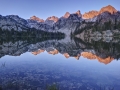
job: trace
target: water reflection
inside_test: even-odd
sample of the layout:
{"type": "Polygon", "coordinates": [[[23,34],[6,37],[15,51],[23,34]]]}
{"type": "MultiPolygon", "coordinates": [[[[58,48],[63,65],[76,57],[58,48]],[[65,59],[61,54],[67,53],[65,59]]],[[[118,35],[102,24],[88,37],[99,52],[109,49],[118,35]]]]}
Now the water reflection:
{"type": "Polygon", "coordinates": [[[85,58],[90,59],[88,60],[92,60],[96,59],[100,62],[105,64],[109,64],[110,62],[114,60],[115,59],[109,56],[106,58],[102,58],[90,52],[83,52],[81,55],[85,58]]]}
{"type": "Polygon", "coordinates": [[[111,42],[101,40],[97,41],[95,41],[92,39],[85,38],[85,39],[74,38],[70,39],[67,38],[58,40],[54,39],[50,40],[42,40],[37,39],[37,41],[34,37],[34,39],[29,39],[19,40],[21,39],[13,40],[2,40],[1,44],[0,45],[0,64],[5,68],[0,68],[0,85],[3,89],[4,90],[25,90],[23,89],[30,90],[47,90],[46,87],[48,85],[52,85],[56,82],[59,86],[60,90],[95,90],[93,89],[100,90],[97,88],[104,87],[105,85],[106,90],[112,89],[114,86],[114,90],[119,90],[120,86],[120,82],[119,84],[120,78],[119,76],[120,74],[119,70],[120,66],[120,62],[118,61],[120,57],[120,52],[119,41],[112,41],[114,40],[113,38],[111,42]]]}
{"type": "MultiPolygon", "coordinates": [[[[72,56],[77,60],[79,60],[80,56],[84,56],[83,57],[88,59],[89,60],[97,60],[101,63],[108,64],[115,59],[109,56],[106,58],[102,58],[90,52],[81,52],[83,53],[76,55],[78,56],[72,56]]],[[[49,51],[48,54],[50,54],[55,55],[59,53],[59,51],[55,49],[56,50],[49,51]]],[[[39,50],[32,52],[32,54],[37,55],[45,51],[46,50],[39,50]]],[[[65,59],[72,57],[67,53],[63,53],[65,54],[61,54],[67,58],[65,59]]]]}
{"type": "Polygon", "coordinates": [[[107,64],[114,60],[119,60],[120,56],[120,49],[119,45],[120,45],[119,41],[114,40],[110,42],[104,41],[98,40],[100,41],[95,41],[92,39],[86,39],[82,40],[78,38],[76,38],[68,40],[64,39],[60,40],[46,40],[42,41],[36,40],[35,38],[31,41],[27,39],[23,41],[24,40],[10,41],[12,40],[6,41],[2,41],[1,45],[0,46],[0,57],[2,57],[6,55],[16,56],[20,56],[22,54],[26,52],[30,52],[35,55],[39,54],[45,51],[46,51],[50,54],[51,54],[55,55],[59,53],[63,55],[67,58],[72,57],[76,58],[78,61],[81,55],[82,56],[85,58],[90,59],[96,59],[100,62],[107,64]]]}

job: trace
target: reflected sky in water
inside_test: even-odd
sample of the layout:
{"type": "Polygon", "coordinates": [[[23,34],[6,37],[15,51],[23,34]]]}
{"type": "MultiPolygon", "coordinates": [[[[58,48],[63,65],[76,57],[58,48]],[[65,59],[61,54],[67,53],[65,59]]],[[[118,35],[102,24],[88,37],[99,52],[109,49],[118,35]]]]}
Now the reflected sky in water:
{"type": "Polygon", "coordinates": [[[114,60],[111,63],[107,64],[101,63],[97,60],[90,60],[81,56],[80,56],[79,60],[78,60],[73,57],[67,58],[63,55],[59,53],[55,55],[50,54],[46,51],[43,52],[37,55],[32,54],[32,52],[28,52],[23,54],[19,56],[9,56],[7,55],[1,58],[0,61],[1,68],[0,69],[0,85],[1,85],[5,88],[10,88],[9,82],[10,83],[12,83],[12,86],[16,87],[16,82],[19,87],[19,89],[18,90],[21,88],[27,88],[25,89],[33,88],[33,90],[37,89],[40,90],[45,90],[46,86],[46,84],[50,84],[57,83],[59,86],[61,90],[66,90],[64,89],[73,90],[78,90],[83,89],[90,90],[94,88],[98,88],[101,86],[105,86],[106,88],[111,87],[115,87],[115,90],[118,90],[120,87],[120,82],[119,84],[120,79],[119,74],[120,76],[120,69],[119,71],[120,65],[120,61],[114,60]],[[8,82],[8,86],[7,84],[8,82]]]}

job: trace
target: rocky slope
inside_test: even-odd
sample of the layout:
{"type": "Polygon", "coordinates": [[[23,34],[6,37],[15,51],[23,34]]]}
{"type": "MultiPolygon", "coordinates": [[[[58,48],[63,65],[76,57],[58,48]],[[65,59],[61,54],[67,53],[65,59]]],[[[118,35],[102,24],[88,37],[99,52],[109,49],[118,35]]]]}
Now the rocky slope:
{"type": "Polygon", "coordinates": [[[28,23],[25,19],[21,18],[20,17],[16,15],[12,15],[4,16],[0,15],[0,28],[4,30],[14,30],[12,29],[19,31],[25,30],[29,29],[28,23]]]}

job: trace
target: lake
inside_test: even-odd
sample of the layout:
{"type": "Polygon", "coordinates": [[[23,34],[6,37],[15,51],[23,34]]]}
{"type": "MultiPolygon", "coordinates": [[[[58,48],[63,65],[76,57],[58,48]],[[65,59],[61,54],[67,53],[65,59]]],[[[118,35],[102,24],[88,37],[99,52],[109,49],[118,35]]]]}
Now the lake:
{"type": "Polygon", "coordinates": [[[24,40],[17,38],[19,39],[0,39],[0,90],[48,90],[47,87],[54,86],[58,88],[58,90],[119,90],[120,88],[120,72],[119,67],[120,69],[120,62],[119,57],[120,59],[120,44],[119,39],[115,39],[113,38],[109,40],[108,41],[109,38],[103,40],[103,39],[97,41],[93,39],[87,40],[89,39],[83,40],[76,38],[54,39],[49,40],[45,40],[33,38],[25,39],[24,40]]]}

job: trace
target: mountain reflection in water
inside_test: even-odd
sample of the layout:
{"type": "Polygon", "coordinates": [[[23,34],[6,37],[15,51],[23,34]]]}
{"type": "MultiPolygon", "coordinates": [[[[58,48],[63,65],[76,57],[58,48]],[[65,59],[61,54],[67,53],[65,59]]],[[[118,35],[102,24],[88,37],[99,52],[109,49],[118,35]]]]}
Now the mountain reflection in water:
{"type": "MultiPolygon", "coordinates": [[[[83,53],[76,55],[78,56],[74,56],[75,59],[79,60],[80,56],[84,56],[83,57],[88,59],[91,60],[97,60],[102,63],[107,64],[108,64],[115,59],[109,56],[106,58],[102,58],[90,52],[81,52],[83,53]]],[[[45,51],[46,50],[39,50],[32,52],[32,54],[37,55],[45,51]]],[[[50,51],[47,53],[50,54],[54,55],[59,53],[59,51],[55,49],[56,50],[50,51]]],[[[71,56],[67,53],[62,54],[67,58],[69,58],[71,56]]]]}
{"type": "Polygon", "coordinates": [[[120,49],[119,45],[120,45],[119,41],[115,42],[117,40],[114,40],[109,42],[101,41],[87,40],[83,40],[76,38],[75,38],[71,40],[62,39],[62,40],[47,40],[41,41],[35,39],[35,38],[32,40],[27,40],[29,39],[23,40],[10,40],[6,41],[2,40],[0,46],[0,57],[2,57],[6,55],[17,56],[18,56],[26,52],[32,52],[32,54],[36,55],[41,53],[45,51],[46,51],[50,54],[52,54],[54,55],[59,53],[63,55],[67,58],[72,57],[76,58],[78,61],[80,56],[84,56],[83,57],[91,60],[96,59],[100,62],[105,63],[103,64],[107,64],[109,63],[115,59],[119,60],[120,56],[120,49]]]}
{"type": "Polygon", "coordinates": [[[114,39],[110,42],[102,40],[96,41],[87,39],[83,39],[83,40],[77,38],[73,38],[57,39],[53,39],[49,40],[33,38],[24,39],[24,40],[17,38],[19,39],[6,39],[1,39],[0,43],[0,66],[1,64],[0,73],[0,85],[3,89],[4,90],[24,90],[22,89],[31,90],[48,90],[46,89],[45,89],[47,84],[51,85],[52,84],[57,83],[58,86],[59,84],[60,90],[95,90],[93,89],[100,90],[96,88],[104,87],[105,85],[106,90],[110,90],[108,89],[111,88],[115,87],[115,89],[113,90],[117,90],[120,88],[119,79],[120,81],[119,74],[120,74],[119,69],[120,48],[120,44],[118,40],[116,43],[114,39]],[[100,63],[96,61],[98,60],[100,63]]]}

